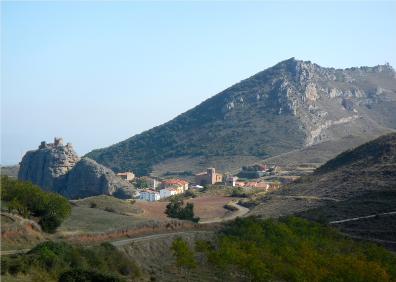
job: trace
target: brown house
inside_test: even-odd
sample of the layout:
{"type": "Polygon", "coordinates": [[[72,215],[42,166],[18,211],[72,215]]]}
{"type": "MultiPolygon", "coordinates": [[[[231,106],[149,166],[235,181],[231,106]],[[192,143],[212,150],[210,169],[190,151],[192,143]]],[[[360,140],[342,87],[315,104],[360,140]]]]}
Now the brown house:
{"type": "Polygon", "coordinates": [[[134,173],[132,172],[119,172],[121,173],[117,173],[116,175],[127,181],[132,181],[135,177],[134,173]]]}
{"type": "Polygon", "coordinates": [[[195,175],[195,180],[196,184],[200,185],[213,184],[220,182],[222,182],[223,178],[222,174],[218,173],[216,173],[215,168],[208,168],[206,172],[203,172],[195,175]]]}

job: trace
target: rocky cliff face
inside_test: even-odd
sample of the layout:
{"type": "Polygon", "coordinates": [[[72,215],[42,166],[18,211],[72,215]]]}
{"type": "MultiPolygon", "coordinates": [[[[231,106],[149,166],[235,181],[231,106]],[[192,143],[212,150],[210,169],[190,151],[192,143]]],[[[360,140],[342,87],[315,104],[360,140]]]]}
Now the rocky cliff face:
{"type": "Polygon", "coordinates": [[[367,140],[396,129],[396,72],[388,65],[342,69],[325,68],[308,61],[300,61],[293,58],[282,62],[234,85],[167,123],[132,137],[110,147],[93,151],[86,155],[117,171],[133,170],[141,174],[149,172],[153,165],[174,160],[176,164],[179,158],[190,158],[220,156],[254,156],[262,159],[327,141],[340,140],[347,137],[363,137],[367,140]]]}
{"type": "Polygon", "coordinates": [[[114,195],[123,198],[130,198],[134,193],[133,187],[127,182],[118,177],[109,169],[97,163],[93,160],[88,158],[83,158],[68,172],[67,180],[64,191],[60,192],[69,198],[82,198],[91,196],[104,194],[107,195],[114,195]]]}
{"type": "Polygon", "coordinates": [[[55,191],[62,186],[65,176],[75,165],[80,159],[69,142],[65,147],[60,139],[55,138],[55,142],[51,144],[44,143],[43,141],[37,150],[28,151],[24,156],[20,164],[20,168],[18,174],[18,179],[23,180],[30,181],[38,185],[47,191],[55,191]]]}
{"type": "Polygon", "coordinates": [[[42,142],[38,149],[27,152],[20,163],[20,169],[18,175],[18,179],[28,181],[38,185],[47,191],[57,192],[69,198],[80,198],[102,194],[119,196],[125,198],[131,197],[136,192],[130,183],[119,178],[109,169],[88,158],[79,158],[73,149],[71,144],[63,145],[62,140],[56,138],[54,143],[50,144],[42,142]]]}

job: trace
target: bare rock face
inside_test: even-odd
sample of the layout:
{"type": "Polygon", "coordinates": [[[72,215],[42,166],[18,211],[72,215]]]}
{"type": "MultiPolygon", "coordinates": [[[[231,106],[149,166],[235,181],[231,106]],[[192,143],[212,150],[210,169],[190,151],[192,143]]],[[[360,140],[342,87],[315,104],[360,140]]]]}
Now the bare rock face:
{"type": "Polygon", "coordinates": [[[47,144],[47,143],[43,141],[37,150],[28,151],[24,156],[20,164],[20,167],[18,175],[18,179],[23,180],[30,181],[33,183],[38,185],[47,191],[55,191],[61,186],[65,176],[74,166],[80,159],[69,142],[65,147],[61,138],[55,138],[54,143],[47,144]]]}
{"type": "Polygon", "coordinates": [[[37,150],[28,151],[21,161],[18,175],[18,179],[32,182],[46,191],[57,192],[69,198],[80,198],[103,194],[126,198],[130,198],[135,192],[133,186],[128,182],[123,180],[115,175],[113,171],[103,166],[88,158],[84,158],[80,159],[73,149],[71,144],[63,145],[62,139],[56,137],[54,143],[48,144],[43,141],[37,150]]]}
{"type": "Polygon", "coordinates": [[[97,195],[115,195],[122,198],[128,198],[135,192],[131,184],[115,175],[113,171],[97,163],[93,160],[88,158],[82,158],[71,170],[68,174],[65,189],[61,193],[69,198],[82,198],[97,195]]]}

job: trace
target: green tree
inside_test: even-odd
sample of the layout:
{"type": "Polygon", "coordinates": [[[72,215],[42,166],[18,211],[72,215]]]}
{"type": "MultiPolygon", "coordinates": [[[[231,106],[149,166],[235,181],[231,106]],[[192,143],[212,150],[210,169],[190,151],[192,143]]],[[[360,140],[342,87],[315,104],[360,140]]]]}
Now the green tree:
{"type": "Polygon", "coordinates": [[[189,220],[194,222],[198,222],[199,221],[199,217],[195,217],[194,214],[194,206],[192,203],[188,203],[184,206],[183,207],[184,203],[183,200],[179,197],[172,197],[169,203],[166,207],[165,213],[170,217],[172,218],[176,218],[184,220],[189,220]]]}
{"type": "Polygon", "coordinates": [[[176,265],[179,267],[180,271],[184,271],[187,278],[188,280],[190,271],[195,268],[197,266],[193,251],[190,249],[186,241],[185,241],[181,238],[176,238],[172,243],[171,249],[176,259],[176,265]]]}

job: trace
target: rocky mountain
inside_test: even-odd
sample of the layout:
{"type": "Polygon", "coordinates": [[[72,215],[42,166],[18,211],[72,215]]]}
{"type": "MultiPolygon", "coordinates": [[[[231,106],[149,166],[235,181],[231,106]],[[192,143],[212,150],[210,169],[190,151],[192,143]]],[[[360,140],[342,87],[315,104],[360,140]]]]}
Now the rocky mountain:
{"type": "Polygon", "coordinates": [[[43,141],[37,150],[28,151],[24,156],[20,164],[20,168],[18,174],[18,179],[29,181],[40,186],[43,190],[48,191],[56,192],[72,199],[104,194],[107,195],[113,195],[125,198],[131,197],[135,192],[133,186],[128,182],[123,180],[115,175],[113,171],[103,166],[88,158],[79,158],[75,152],[71,144],[63,145],[63,140],[56,137],[54,143],[47,143],[43,141]]]}
{"type": "MultiPolygon", "coordinates": [[[[253,157],[262,159],[328,141],[338,140],[350,136],[376,137],[396,128],[396,74],[392,67],[388,65],[342,69],[325,68],[308,61],[300,61],[292,58],[263,71],[227,89],[163,125],[151,129],[107,148],[92,151],[87,156],[117,171],[132,170],[140,174],[145,174],[151,171],[153,166],[165,162],[169,163],[188,158],[191,164],[195,158],[210,157],[236,157],[235,162],[240,162],[241,157],[253,157]]],[[[206,166],[210,163],[201,163],[206,166]]]]}
{"type": "Polygon", "coordinates": [[[323,222],[328,222],[373,215],[380,216],[337,224],[345,232],[362,237],[368,237],[383,240],[390,240],[395,238],[396,232],[396,214],[391,215],[396,211],[396,132],[378,138],[362,145],[352,150],[345,151],[318,168],[312,175],[306,176],[282,189],[269,194],[263,198],[261,203],[252,210],[251,214],[267,217],[278,217],[297,213],[306,217],[323,222]]]}

